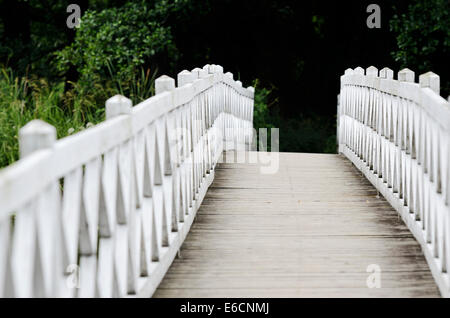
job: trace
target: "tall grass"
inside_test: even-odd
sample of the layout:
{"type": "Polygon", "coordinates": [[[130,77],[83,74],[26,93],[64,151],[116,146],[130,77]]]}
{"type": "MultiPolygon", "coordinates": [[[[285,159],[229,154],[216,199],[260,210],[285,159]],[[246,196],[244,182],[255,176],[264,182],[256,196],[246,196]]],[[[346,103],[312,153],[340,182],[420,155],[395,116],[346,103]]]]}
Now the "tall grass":
{"type": "Polygon", "coordinates": [[[133,104],[137,104],[154,95],[154,83],[157,73],[157,69],[151,71],[149,67],[146,71],[142,68],[133,70],[130,72],[121,73],[117,71],[111,61],[107,59],[106,66],[110,77],[109,82],[118,93],[129,98],[133,101],[133,104]]]}
{"type": "Polygon", "coordinates": [[[75,133],[101,121],[104,119],[104,107],[106,99],[116,94],[121,94],[131,98],[135,104],[154,95],[154,80],[156,72],[140,70],[130,78],[122,79],[111,72],[111,79],[104,81],[94,81],[88,85],[69,82],[69,88],[65,88],[64,80],[51,84],[45,79],[41,79],[31,76],[18,76],[9,68],[1,67],[0,72],[0,168],[10,164],[18,159],[18,133],[20,128],[33,119],[41,119],[56,127],[58,139],[75,133]]]}
{"type": "Polygon", "coordinates": [[[64,137],[70,132],[70,128],[77,131],[84,127],[85,123],[79,115],[80,110],[74,111],[64,106],[68,97],[64,92],[64,82],[56,83],[51,85],[44,79],[35,79],[27,77],[17,77],[10,69],[2,68],[0,72],[0,167],[5,166],[13,162],[18,159],[18,130],[32,119],[41,119],[55,126],[57,130],[58,137],[64,137]]]}

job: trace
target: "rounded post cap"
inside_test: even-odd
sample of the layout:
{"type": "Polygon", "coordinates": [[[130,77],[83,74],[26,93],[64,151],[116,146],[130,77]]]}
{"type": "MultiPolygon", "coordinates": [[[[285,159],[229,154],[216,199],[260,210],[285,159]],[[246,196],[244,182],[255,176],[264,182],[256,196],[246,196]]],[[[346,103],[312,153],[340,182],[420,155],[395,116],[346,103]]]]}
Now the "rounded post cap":
{"type": "Polygon", "coordinates": [[[108,99],[105,104],[106,112],[106,119],[112,118],[119,115],[132,113],[131,112],[132,105],[132,101],[128,98],[119,94],[116,95],[108,99]]]}
{"type": "Polygon", "coordinates": [[[251,86],[250,86],[246,88],[248,89],[248,90],[254,93],[255,92],[255,88],[251,86]]]}
{"type": "Polygon", "coordinates": [[[353,73],[353,69],[349,68],[347,68],[344,73],[344,75],[349,75],[353,73]]]}
{"type": "Polygon", "coordinates": [[[242,87],[242,82],[238,80],[237,82],[236,80],[236,84],[241,87],[242,87]]]}
{"type": "Polygon", "coordinates": [[[233,79],[233,73],[229,72],[228,72],[224,74],[226,75],[225,76],[230,79],[233,79]]]}
{"type": "Polygon", "coordinates": [[[191,72],[193,75],[194,80],[199,78],[199,73],[201,69],[199,68],[194,68],[191,72]]]}
{"type": "Polygon", "coordinates": [[[205,78],[208,74],[208,72],[206,70],[202,69],[201,68],[198,72],[198,77],[201,78],[205,78]]]}
{"type": "Polygon", "coordinates": [[[414,82],[415,73],[411,70],[407,68],[404,68],[398,72],[398,79],[399,81],[408,82],[414,82]]]}
{"type": "Polygon", "coordinates": [[[191,83],[194,81],[194,77],[192,73],[190,71],[184,70],[182,72],[178,73],[177,78],[178,83],[178,87],[181,87],[189,83],[191,83]]]}
{"type": "Polygon", "coordinates": [[[386,79],[393,79],[394,74],[392,69],[385,67],[384,68],[380,70],[380,77],[386,79]]]}
{"type": "Polygon", "coordinates": [[[357,67],[354,69],[354,73],[357,74],[364,75],[364,69],[361,67],[357,67]]]}
{"type": "Polygon", "coordinates": [[[158,94],[175,89],[175,80],[172,78],[166,75],[163,75],[161,76],[155,80],[155,94],[158,94]]]}
{"type": "Polygon", "coordinates": [[[366,70],[366,75],[368,76],[372,76],[377,77],[378,75],[378,70],[377,68],[373,66],[369,66],[366,70]]]}
{"type": "Polygon", "coordinates": [[[427,87],[433,90],[436,94],[440,94],[440,76],[430,71],[419,76],[419,83],[420,87],[427,87]]]}
{"type": "Polygon", "coordinates": [[[205,70],[210,74],[216,73],[216,65],[214,64],[207,64],[206,66],[205,64],[205,68],[207,65],[207,68],[205,70]]]}
{"type": "Polygon", "coordinates": [[[223,73],[224,70],[222,66],[220,65],[215,65],[215,72],[218,73],[223,73]]]}
{"type": "Polygon", "coordinates": [[[55,127],[51,125],[46,122],[39,119],[36,119],[29,122],[19,130],[19,147],[20,157],[22,158],[28,155],[37,150],[42,149],[48,148],[52,147],[56,139],[56,131],[55,127]]]}

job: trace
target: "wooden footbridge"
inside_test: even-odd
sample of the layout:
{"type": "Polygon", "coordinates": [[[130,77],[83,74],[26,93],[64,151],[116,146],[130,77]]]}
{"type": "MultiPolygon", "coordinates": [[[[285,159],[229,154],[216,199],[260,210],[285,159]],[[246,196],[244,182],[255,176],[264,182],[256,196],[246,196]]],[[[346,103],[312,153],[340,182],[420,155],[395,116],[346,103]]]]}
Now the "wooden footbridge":
{"type": "Polygon", "coordinates": [[[156,95],[135,106],[124,96],[114,96],[106,102],[107,121],[57,142],[55,128],[37,119],[23,127],[19,134],[21,160],[0,171],[0,297],[404,297],[450,297],[448,266],[450,262],[450,177],[449,142],[450,112],[449,103],[439,95],[439,77],[432,73],[422,74],[414,84],[414,73],[407,69],[400,71],[396,81],[390,69],[348,69],[341,78],[337,130],[339,154],[278,153],[277,148],[278,131],[272,131],[271,152],[266,151],[266,131],[253,131],[253,88],[245,88],[217,64],[179,73],[176,88],[174,79],[163,75],[155,83],[156,95]],[[259,135],[259,151],[254,150],[259,135]]]}

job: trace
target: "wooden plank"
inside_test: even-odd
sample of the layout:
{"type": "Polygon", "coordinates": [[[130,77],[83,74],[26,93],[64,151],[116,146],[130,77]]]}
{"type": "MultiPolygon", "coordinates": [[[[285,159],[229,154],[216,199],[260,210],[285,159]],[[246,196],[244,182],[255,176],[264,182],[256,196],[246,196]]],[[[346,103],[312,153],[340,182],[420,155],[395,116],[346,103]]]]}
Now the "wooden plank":
{"type": "Polygon", "coordinates": [[[418,243],[395,211],[383,197],[379,197],[371,184],[344,158],[340,155],[279,153],[279,170],[274,174],[260,174],[260,165],[245,163],[224,163],[217,166],[215,179],[198,212],[196,220],[181,249],[181,258],[175,259],[153,297],[439,297],[439,292],[418,243]],[[367,288],[367,280],[371,273],[366,270],[371,263],[380,267],[381,288],[367,288]]]}

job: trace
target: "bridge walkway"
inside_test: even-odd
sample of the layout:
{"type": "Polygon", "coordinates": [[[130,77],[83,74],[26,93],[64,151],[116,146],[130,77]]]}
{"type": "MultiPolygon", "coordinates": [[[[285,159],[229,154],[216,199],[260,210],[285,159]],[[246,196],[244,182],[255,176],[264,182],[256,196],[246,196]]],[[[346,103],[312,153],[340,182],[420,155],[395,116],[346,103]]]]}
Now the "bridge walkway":
{"type": "Polygon", "coordinates": [[[272,174],[261,174],[259,164],[221,163],[216,169],[215,179],[204,200],[189,234],[182,246],[180,258],[175,259],[153,297],[439,297],[439,293],[419,245],[396,212],[383,197],[378,197],[376,190],[344,156],[332,154],[280,153],[278,173],[272,174]],[[373,288],[368,288],[367,283],[368,278],[373,288]],[[380,282],[380,288],[376,288],[376,282],[380,282]]]}

